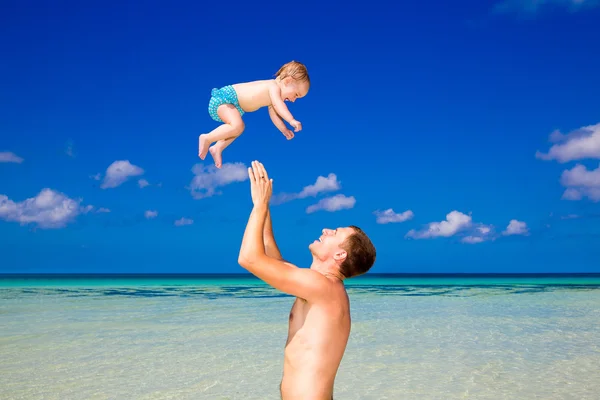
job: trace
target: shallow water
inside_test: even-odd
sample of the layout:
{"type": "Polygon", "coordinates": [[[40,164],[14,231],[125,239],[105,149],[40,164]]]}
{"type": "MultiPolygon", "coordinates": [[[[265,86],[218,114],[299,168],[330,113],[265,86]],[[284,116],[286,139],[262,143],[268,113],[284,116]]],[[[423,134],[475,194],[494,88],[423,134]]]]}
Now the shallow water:
{"type": "MultiPolygon", "coordinates": [[[[3,285],[0,292],[0,399],[278,399],[288,313],[294,299],[263,285],[234,284],[142,285],[107,284],[99,285],[3,285]]],[[[595,399],[600,391],[600,284],[580,282],[568,284],[470,284],[396,285],[379,283],[349,286],[353,323],[350,340],[336,380],[334,399],[595,399]]]]}

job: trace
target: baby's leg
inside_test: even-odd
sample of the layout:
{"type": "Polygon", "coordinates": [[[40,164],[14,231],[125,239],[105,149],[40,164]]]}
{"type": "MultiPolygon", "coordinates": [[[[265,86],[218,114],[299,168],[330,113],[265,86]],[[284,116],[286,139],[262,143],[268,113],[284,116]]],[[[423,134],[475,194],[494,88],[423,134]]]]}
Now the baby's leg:
{"type": "Polygon", "coordinates": [[[214,145],[209,148],[209,150],[217,168],[221,168],[222,164],[222,159],[221,155],[222,151],[234,141],[238,137],[233,137],[226,139],[217,141],[214,145]]]}
{"type": "Polygon", "coordinates": [[[245,126],[239,111],[231,104],[224,104],[219,106],[217,112],[219,116],[224,123],[209,133],[200,135],[199,140],[199,156],[203,161],[206,156],[210,144],[217,141],[238,137],[244,130],[245,126]]]}

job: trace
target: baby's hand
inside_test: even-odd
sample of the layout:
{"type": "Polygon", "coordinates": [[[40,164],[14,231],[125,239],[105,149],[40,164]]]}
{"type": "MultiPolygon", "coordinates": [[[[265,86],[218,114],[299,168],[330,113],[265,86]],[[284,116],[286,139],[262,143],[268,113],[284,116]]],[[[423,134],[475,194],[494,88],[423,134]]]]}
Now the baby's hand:
{"type": "Polygon", "coordinates": [[[297,132],[301,130],[302,129],[302,125],[299,121],[295,120],[294,120],[290,122],[290,125],[293,127],[295,132],[297,132]]]}
{"type": "Polygon", "coordinates": [[[287,129],[284,129],[282,132],[287,139],[290,140],[293,138],[294,138],[294,134],[291,130],[287,129]]]}

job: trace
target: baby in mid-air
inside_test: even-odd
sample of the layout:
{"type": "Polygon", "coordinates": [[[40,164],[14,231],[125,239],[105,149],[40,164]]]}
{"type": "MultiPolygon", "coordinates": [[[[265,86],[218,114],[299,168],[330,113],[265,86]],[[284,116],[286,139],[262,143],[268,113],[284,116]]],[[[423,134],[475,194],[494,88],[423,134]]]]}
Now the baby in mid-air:
{"type": "Polygon", "coordinates": [[[217,168],[222,168],[222,151],[245,130],[245,126],[242,117],[245,112],[252,112],[264,107],[268,107],[268,112],[273,123],[282,133],[289,140],[293,138],[295,133],[302,129],[301,123],[294,118],[287,107],[284,101],[294,101],[307,95],[310,85],[310,81],[307,69],[301,62],[291,61],[282,66],[275,75],[275,79],[254,81],[225,86],[219,89],[212,89],[208,110],[211,117],[222,124],[210,132],[199,136],[199,157],[204,160],[209,150],[217,168]],[[293,133],[285,124],[284,119],[295,129],[293,133]],[[215,142],[214,146],[208,147],[215,142]]]}

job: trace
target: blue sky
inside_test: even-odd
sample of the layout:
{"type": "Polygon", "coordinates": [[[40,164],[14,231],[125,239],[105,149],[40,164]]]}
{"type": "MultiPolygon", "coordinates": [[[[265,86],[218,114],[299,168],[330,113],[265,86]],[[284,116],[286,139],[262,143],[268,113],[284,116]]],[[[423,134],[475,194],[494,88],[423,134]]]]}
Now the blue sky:
{"type": "Polygon", "coordinates": [[[384,2],[345,3],[343,8],[332,2],[282,3],[239,2],[226,7],[195,2],[73,2],[4,1],[0,21],[0,77],[0,272],[244,272],[237,264],[237,254],[251,205],[246,168],[254,158],[263,162],[272,176],[277,202],[272,208],[276,237],[285,258],[305,268],[311,264],[307,247],[325,227],[359,225],[372,237],[379,254],[372,272],[600,272],[600,103],[599,4],[588,1],[514,1],[417,2],[391,6],[384,2]],[[313,85],[308,95],[289,107],[304,129],[290,142],[272,125],[266,110],[245,114],[246,132],[223,152],[224,169],[218,171],[197,157],[198,135],[217,127],[206,112],[212,87],[271,77],[282,64],[293,59],[307,64],[313,85]]]}

